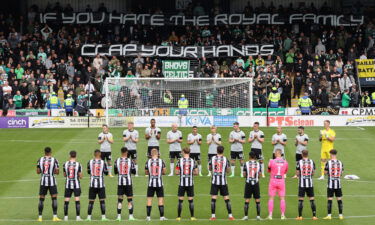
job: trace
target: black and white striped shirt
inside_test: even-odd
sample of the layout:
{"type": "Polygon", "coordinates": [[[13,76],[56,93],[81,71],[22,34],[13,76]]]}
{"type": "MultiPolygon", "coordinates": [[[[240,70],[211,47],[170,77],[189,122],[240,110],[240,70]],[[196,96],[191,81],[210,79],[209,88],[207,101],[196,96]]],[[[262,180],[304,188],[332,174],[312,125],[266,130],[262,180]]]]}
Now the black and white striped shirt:
{"type": "Polygon", "coordinates": [[[224,156],[213,156],[210,161],[209,164],[212,169],[212,179],[211,183],[217,185],[227,185],[226,172],[229,167],[229,163],[228,159],[224,156]]]}
{"type": "Polygon", "coordinates": [[[163,187],[162,172],[165,167],[165,164],[163,160],[158,158],[156,159],[152,159],[152,158],[147,161],[145,166],[145,170],[148,171],[149,175],[148,187],[163,187]]]}
{"type": "Polygon", "coordinates": [[[66,183],[65,188],[68,189],[76,189],[80,188],[79,173],[82,173],[82,167],[80,163],[71,161],[67,161],[64,165],[63,167],[63,171],[66,175],[66,183]]]}
{"type": "Polygon", "coordinates": [[[254,160],[253,162],[252,160],[246,162],[243,168],[243,172],[245,172],[246,183],[253,185],[257,184],[259,181],[259,175],[261,172],[261,170],[260,163],[254,160]]]}
{"type": "Polygon", "coordinates": [[[131,173],[132,174],[136,174],[135,165],[131,159],[122,157],[116,160],[114,166],[114,170],[115,174],[118,174],[118,185],[121,186],[125,186],[132,185],[131,173]]]}
{"type": "Polygon", "coordinates": [[[41,176],[40,185],[43,186],[56,186],[57,184],[55,177],[55,170],[59,168],[58,160],[53,157],[44,156],[39,159],[37,163],[37,168],[39,168],[41,172],[41,176]]]}
{"type": "Polygon", "coordinates": [[[108,175],[108,171],[106,163],[105,164],[104,160],[98,159],[93,159],[88,162],[87,170],[90,177],[90,188],[103,188],[105,187],[104,180],[104,175],[108,175]]]}
{"type": "Polygon", "coordinates": [[[176,167],[180,172],[180,181],[179,185],[185,187],[194,186],[194,176],[193,172],[196,167],[197,169],[197,166],[195,162],[192,158],[180,158],[178,162],[176,167]]]}
{"type": "Polygon", "coordinates": [[[341,187],[341,181],[340,179],[342,175],[344,168],[343,163],[339,160],[335,159],[337,160],[330,160],[326,162],[325,169],[328,173],[328,185],[327,187],[331,189],[340,189],[341,187]]]}
{"type": "Polygon", "coordinates": [[[309,188],[313,187],[313,179],[312,179],[315,169],[316,169],[314,161],[311,159],[302,159],[297,162],[296,170],[299,171],[299,187],[304,188],[309,188]]]}

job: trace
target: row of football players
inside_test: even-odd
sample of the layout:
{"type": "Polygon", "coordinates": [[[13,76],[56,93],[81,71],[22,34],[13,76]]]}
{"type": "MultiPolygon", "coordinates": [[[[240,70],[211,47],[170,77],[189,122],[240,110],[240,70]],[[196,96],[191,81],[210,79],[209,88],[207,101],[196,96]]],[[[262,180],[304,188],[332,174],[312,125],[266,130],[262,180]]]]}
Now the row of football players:
{"type": "MultiPolygon", "coordinates": [[[[223,196],[228,213],[228,220],[234,220],[232,213],[226,174],[230,172],[229,160],[224,156],[224,147],[220,145],[216,149],[218,153],[209,160],[209,170],[212,174],[211,181],[211,220],[216,220],[216,200],[219,194],[223,196]]],[[[145,173],[148,177],[147,198],[147,221],[151,220],[152,200],[156,193],[158,200],[158,206],[160,214],[160,220],[167,220],[164,216],[164,186],[162,176],[166,174],[166,167],[164,161],[160,159],[158,150],[154,147],[150,153],[151,157],[147,161],[145,167],[145,173]]],[[[178,159],[177,165],[174,169],[176,174],[180,176],[178,191],[178,211],[177,220],[181,220],[181,214],[184,195],[188,197],[191,220],[197,220],[194,216],[194,175],[198,174],[197,163],[190,155],[190,147],[182,149],[182,157],[178,159]]],[[[38,160],[37,173],[41,175],[39,209],[39,221],[42,221],[43,203],[48,190],[52,197],[53,221],[59,221],[57,214],[57,189],[55,176],[59,173],[59,163],[51,154],[51,148],[46,147],[44,156],[38,160]]],[[[118,176],[118,188],[117,193],[118,197],[117,210],[118,215],[117,220],[121,220],[124,194],[128,200],[129,220],[134,220],[133,211],[133,188],[131,175],[136,173],[135,164],[129,157],[129,150],[125,147],[121,147],[121,157],[116,160],[114,166],[114,171],[118,176]]],[[[102,217],[102,221],[107,221],[106,215],[105,200],[106,196],[104,180],[104,175],[108,175],[108,167],[102,158],[100,150],[95,150],[93,159],[88,162],[87,171],[90,176],[88,214],[87,220],[90,222],[95,199],[99,198],[102,217]]],[[[270,173],[268,209],[269,214],[267,219],[272,220],[274,198],[277,193],[280,199],[281,219],[285,219],[286,204],[285,199],[285,175],[288,170],[288,163],[282,156],[282,149],[275,149],[275,159],[270,160],[267,171],[270,173]]],[[[297,220],[302,220],[303,200],[306,194],[309,198],[313,215],[313,220],[317,220],[314,198],[313,177],[315,169],[315,164],[308,156],[308,150],[302,150],[302,159],[298,161],[296,169],[299,180],[299,199],[297,220]]],[[[256,203],[257,219],[260,220],[260,197],[259,178],[262,173],[261,165],[256,159],[256,152],[250,151],[249,160],[243,165],[242,174],[246,179],[244,191],[244,209],[245,215],[243,219],[247,221],[250,198],[254,198],[256,203]]],[[[77,152],[71,151],[69,160],[64,164],[63,169],[66,180],[65,187],[64,220],[68,220],[68,213],[69,201],[73,193],[75,197],[77,220],[81,220],[80,215],[80,199],[81,191],[80,180],[82,176],[82,165],[76,161],[77,152]]],[[[337,150],[330,150],[331,158],[326,164],[325,170],[328,176],[327,194],[328,200],[328,216],[323,219],[331,219],[332,199],[335,194],[338,201],[339,211],[339,218],[343,220],[342,211],[342,195],[340,178],[343,170],[343,164],[336,158],[337,150]]]]}
{"type": "MultiPolygon", "coordinates": [[[[230,132],[228,140],[230,144],[230,165],[231,173],[229,177],[234,177],[235,171],[236,160],[240,161],[241,169],[244,164],[244,145],[246,142],[246,134],[240,129],[238,121],[233,124],[233,131],[230,132]]],[[[182,133],[178,128],[177,124],[172,124],[171,130],[166,135],[167,144],[169,144],[170,171],[169,176],[173,176],[173,172],[175,160],[179,158],[182,149],[181,145],[183,141],[183,137],[182,133]]],[[[123,138],[124,146],[128,148],[130,158],[134,161],[136,170],[136,176],[138,176],[137,151],[137,144],[140,139],[139,133],[134,127],[134,122],[128,122],[128,129],[123,131],[123,138]]],[[[259,160],[262,170],[262,177],[264,177],[264,169],[262,152],[262,148],[264,140],[264,134],[259,128],[259,122],[254,122],[253,129],[250,133],[247,141],[251,143],[251,151],[255,152],[257,160],[259,160]]],[[[107,125],[103,125],[103,130],[98,137],[98,141],[102,154],[102,158],[107,162],[109,169],[109,176],[112,176],[111,147],[114,141],[113,135],[110,133],[107,125]]],[[[202,135],[198,133],[198,128],[194,126],[191,133],[188,134],[187,141],[191,151],[190,155],[198,164],[198,174],[202,177],[201,150],[201,146],[203,141],[202,135]]],[[[155,148],[159,150],[161,135],[161,129],[156,126],[156,121],[151,118],[150,127],[145,129],[145,138],[148,143],[148,156],[149,158],[151,149],[155,148]]],[[[211,126],[211,131],[206,138],[206,142],[208,145],[208,159],[215,155],[217,146],[222,145],[222,137],[215,126],[211,126]]],[[[295,139],[296,153],[296,161],[301,159],[302,150],[307,149],[308,135],[304,133],[304,127],[299,127],[297,135],[295,139]]],[[[282,132],[282,128],[278,127],[276,133],[272,136],[273,154],[276,149],[281,149],[284,157],[284,150],[287,143],[287,136],[282,132]]],[[[209,172],[208,177],[212,174],[209,172]]],[[[240,174],[241,178],[244,175],[240,174]]]]}

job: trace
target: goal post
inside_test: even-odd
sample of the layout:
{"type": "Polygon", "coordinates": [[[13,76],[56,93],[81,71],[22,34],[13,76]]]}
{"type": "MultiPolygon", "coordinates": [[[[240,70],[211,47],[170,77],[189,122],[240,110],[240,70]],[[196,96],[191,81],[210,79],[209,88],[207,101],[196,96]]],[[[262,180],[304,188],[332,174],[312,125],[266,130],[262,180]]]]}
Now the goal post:
{"type": "Polygon", "coordinates": [[[253,82],[252,78],[106,78],[104,91],[105,97],[102,101],[105,106],[106,123],[111,126],[111,118],[116,117],[145,116],[191,116],[198,115],[221,116],[241,115],[246,116],[252,116],[253,102],[253,82]]]}

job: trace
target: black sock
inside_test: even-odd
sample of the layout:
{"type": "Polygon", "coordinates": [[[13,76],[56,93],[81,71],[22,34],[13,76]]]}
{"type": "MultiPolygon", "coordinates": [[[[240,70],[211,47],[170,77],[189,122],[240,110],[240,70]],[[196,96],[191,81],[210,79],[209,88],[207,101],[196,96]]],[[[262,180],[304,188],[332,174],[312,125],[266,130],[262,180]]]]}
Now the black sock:
{"type": "Polygon", "coordinates": [[[75,203],[76,209],[76,216],[80,216],[80,201],[76,201],[75,203]]]}
{"type": "Polygon", "coordinates": [[[299,200],[298,205],[298,213],[299,217],[302,217],[303,205],[304,200],[303,202],[303,200],[299,200]]]}
{"type": "Polygon", "coordinates": [[[327,207],[328,214],[331,214],[332,212],[332,200],[328,200],[327,207]]]}
{"type": "Polygon", "coordinates": [[[93,208],[94,202],[95,201],[89,201],[88,210],[88,215],[92,215],[93,208]]]}
{"type": "Polygon", "coordinates": [[[216,208],[216,199],[211,199],[211,213],[214,214],[215,214],[216,208]]]}
{"type": "Polygon", "coordinates": [[[189,206],[191,217],[194,217],[194,204],[193,200],[188,200],[189,202],[189,206]]]}
{"type": "Polygon", "coordinates": [[[65,201],[64,204],[64,216],[68,216],[69,202],[70,201],[65,201]]]}
{"type": "Polygon", "coordinates": [[[244,215],[247,216],[248,216],[249,204],[248,202],[245,202],[244,207],[244,215]]]}
{"type": "Polygon", "coordinates": [[[225,201],[227,210],[228,212],[228,214],[232,214],[231,204],[229,199],[226,199],[225,201]]]}
{"type": "Polygon", "coordinates": [[[39,216],[42,216],[42,214],[44,206],[44,201],[45,199],[44,198],[40,198],[39,201],[38,208],[39,216]]]}
{"type": "Polygon", "coordinates": [[[133,215],[134,208],[133,204],[133,200],[131,199],[126,200],[128,201],[129,204],[130,202],[131,207],[128,207],[129,213],[129,215],[133,215]]]}
{"type": "Polygon", "coordinates": [[[342,200],[337,200],[338,204],[339,214],[342,214],[343,212],[343,204],[342,200]]]}
{"type": "Polygon", "coordinates": [[[260,212],[261,208],[260,206],[260,202],[256,202],[256,206],[257,216],[260,216],[260,212]]]}
{"type": "Polygon", "coordinates": [[[122,205],[123,199],[118,198],[117,213],[117,214],[121,214],[122,208],[123,206],[122,205]],[[120,206],[121,203],[121,208],[120,206]]]}
{"type": "Polygon", "coordinates": [[[146,206],[147,211],[146,209],[147,213],[147,217],[150,217],[152,206],[146,206]]]}
{"type": "Polygon", "coordinates": [[[102,215],[105,215],[106,209],[105,204],[105,200],[100,200],[100,204],[101,212],[102,215]]]}
{"type": "Polygon", "coordinates": [[[164,217],[164,205],[159,205],[159,209],[160,217],[164,217]]]}
{"type": "Polygon", "coordinates": [[[181,217],[182,208],[183,200],[180,200],[179,198],[178,203],[178,217],[181,217]]]}
{"type": "Polygon", "coordinates": [[[57,206],[58,208],[57,203],[57,198],[56,197],[52,197],[52,204],[53,214],[56,215],[57,213],[57,206]]]}
{"type": "Polygon", "coordinates": [[[314,200],[310,200],[310,203],[312,211],[313,216],[316,217],[316,208],[315,201],[314,200]]]}

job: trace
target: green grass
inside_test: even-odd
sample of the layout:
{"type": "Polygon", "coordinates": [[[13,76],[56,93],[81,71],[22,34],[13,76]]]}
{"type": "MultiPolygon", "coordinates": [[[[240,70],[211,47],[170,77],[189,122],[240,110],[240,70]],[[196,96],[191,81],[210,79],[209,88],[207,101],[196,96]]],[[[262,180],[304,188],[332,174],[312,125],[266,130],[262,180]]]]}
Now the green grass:
{"type": "MultiPolygon", "coordinates": [[[[2,156],[0,166],[0,224],[36,224],[39,184],[39,176],[35,173],[36,161],[43,153],[43,148],[49,145],[53,150],[53,154],[59,161],[61,166],[67,159],[68,152],[73,149],[78,151],[78,160],[83,164],[85,172],[87,162],[91,157],[93,150],[98,147],[97,142],[97,136],[101,129],[0,129],[0,152],[2,156]]],[[[355,174],[361,177],[361,181],[343,181],[344,205],[344,214],[347,218],[342,221],[335,219],[331,221],[311,221],[311,212],[309,204],[305,200],[304,218],[303,222],[293,220],[297,215],[297,180],[287,178],[287,221],[279,221],[279,208],[278,199],[275,203],[274,220],[259,222],[266,224],[351,224],[359,225],[366,224],[375,224],[375,209],[374,205],[375,195],[375,179],[373,174],[375,157],[373,143],[375,131],[375,127],[366,127],[362,129],[351,127],[336,127],[337,139],[334,146],[340,151],[338,157],[342,160],[345,166],[345,174],[355,174]]],[[[234,222],[226,221],[227,215],[224,202],[221,197],[217,203],[217,216],[219,220],[215,222],[206,221],[210,216],[210,199],[209,195],[210,181],[209,177],[195,177],[195,210],[198,224],[229,224],[233,223],[240,224],[256,223],[256,221],[243,222],[238,220],[234,222]]],[[[177,195],[178,176],[164,177],[166,198],[165,204],[166,216],[170,221],[158,222],[159,214],[155,200],[152,213],[153,223],[168,224],[174,224],[177,212],[177,195]]],[[[237,177],[228,179],[234,217],[238,219],[243,218],[243,194],[244,180],[239,177],[239,165],[237,164],[236,173],[237,177]]],[[[145,198],[147,177],[142,176],[134,179],[135,209],[135,216],[139,221],[131,222],[125,221],[130,224],[143,224],[146,216],[145,198]]],[[[107,218],[112,220],[116,218],[116,195],[117,179],[106,177],[107,197],[107,218]]],[[[318,218],[326,216],[326,181],[315,180],[315,189],[318,218]]],[[[306,132],[310,137],[309,147],[311,156],[319,167],[320,144],[318,140],[319,128],[306,128],[306,132]]],[[[294,146],[295,128],[284,128],[289,140],[286,151],[286,156],[290,164],[289,178],[294,174],[294,158],[295,150],[294,146]]],[[[81,217],[86,218],[87,209],[88,177],[86,172],[82,181],[81,217]]],[[[270,138],[275,131],[275,128],[263,128],[266,138],[263,151],[267,160],[271,156],[272,148],[270,138]]],[[[260,180],[262,194],[261,205],[263,218],[267,217],[267,192],[268,178],[260,180]]],[[[115,139],[113,146],[113,158],[119,157],[119,148],[123,145],[121,139],[123,129],[111,129],[115,139]]],[[[144,168],[146,148],[146,142],[142,136],[138,149],[140,174],[144,176],[144,168]]],[[[63,218],[63,202],[64,182],[63,175],[58,176],[59,204],[58,215],[63,218]]],[[[163,128],[162,132],[161,151],[162,157],[166,162],[169,173],[168,149],[165,140],[167,129],[163,128]]],[[[51,224],[51,200],[47,198],[44,211],[44,224],[51,224]]],[[[222,134],[223,143],[226,148],[226,154],[230,153],[227,138],[232,128],[219,128],[218,132],[222,134]]],[[[193,224],[189,220],[189,211],[185,200],[181,224],[193,224]]],[[[75,213],[74,202],[70,202],[70,224],[90,224],[86,222],[74,223],[75,213]]],[[[204,174],[207,174],[206,163],[207,144],[202,144],[204,174]]],[[[100,219],[99,204],[94,205],[93,219],[100,219]]],[[[255,203],[250,204],[250,217],[255,218],[255,203]]],[[[210,130],[207,128],[200,128],[199,131],[204,138],[210,130]]],[[[183,127],[182,131],[185,139],[190,129],[183,127]]],[[[337,217],[337,205],[334,200],[333,215],[337,217]]],[[[250,145],[246,144],[245,153],[249,153],[250,145]]],[[[123,209],[123,218],[127,218],[127,210],[123,209]]],[[[116,224],[119,222],[111,221],[104,224],[116,224]]],[[[243,128],[247,136],[250,129],[243,128]]],[[[140,128],[140,132],[143,136],[144,128],[140,128]]],[[[99,223],[95,221],[90,223],[99,223]]]]}

